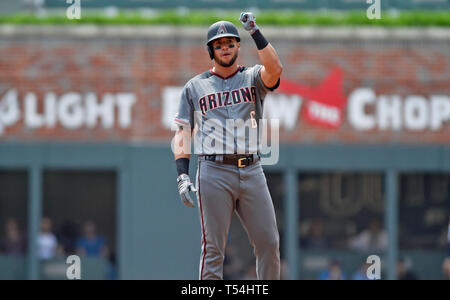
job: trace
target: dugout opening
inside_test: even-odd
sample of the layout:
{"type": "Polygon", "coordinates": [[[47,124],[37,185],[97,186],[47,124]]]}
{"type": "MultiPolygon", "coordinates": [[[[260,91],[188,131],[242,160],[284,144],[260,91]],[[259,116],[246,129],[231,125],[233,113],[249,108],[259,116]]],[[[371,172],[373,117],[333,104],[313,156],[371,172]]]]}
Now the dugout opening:
{"type": "Polygon", "coordinates": [[[117,241],[117,191],[116,182],[117,176],[115,171],[83,170],[58,170],[44,169],[42,178],[43,194],[42,205],[41,238],[46,225],[51,228],[51,233],[47,233],[47,241],[41,241],[41,252],[39,253],[41,265],[41,279],[65,279],[67,267],[62,265],[67,257],[71,255],[78,255],[81,260],[81,279],[117,279],[116,247],[117,241]],[[51,255],[45,252],[45,245],[49,249],[52,243],[56,243],[56,248],[51,255]],[[52,242],[51,234],[55,238],[52,242]]]}
{"type": "Polygon", "coordinates": [[[27,236],[28,218],[28,209],[28,174],[26,170],[1,169],[0,172],[0,280],[23,279],[26,275],[26,257],[28,250],[27,236]]]}

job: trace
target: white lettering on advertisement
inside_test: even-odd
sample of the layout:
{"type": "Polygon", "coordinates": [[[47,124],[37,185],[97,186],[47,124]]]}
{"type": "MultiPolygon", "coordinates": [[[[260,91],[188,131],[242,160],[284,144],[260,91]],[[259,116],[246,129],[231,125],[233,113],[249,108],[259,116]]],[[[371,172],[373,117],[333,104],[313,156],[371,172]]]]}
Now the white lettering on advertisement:
{"type": "Polygon", "coordinates": [[[437,131],[443,128],[446,122],[450,121],[450,97],[443,95],[432,95],[428,98],[418,95],[411,95],[403,98],[397,95],[379,95],[378,98],[373,90],[366,88],[360,88],[350,94],[348,104],[348,116],[350,124],[356,129],[362,131],[368,130],[393,131],[407,130],[408,131],[421,131],[426,130],[437,131]]]}
{"type": "Polygon", "coordinates": [[[23,118],[24,124],[27,128],[34,129],[45,128],[54,128],[58,123],[63,127],[70,130],[74,130],[84,127],[91,129],[100,125],[105,129],[113,129],[116,124],[120,128],[125,129],[131,127],[132,115],[132,108],[136,101],[136,95],[128,93],[106,94],[100,98],[94,93],[88,93],[84,95],[79,93],[67,93],[62,95],[58,98],[54,93],[47,93],[43,98],[43,104],[39,110],[39,98],[33,93],[28,93],[24,95],[23,102],[23,107],[21,107],[18,94],[16,90],[8,90],[0,100],[0,134],[3,134],[6,128],[14,125],[23,118]]]}
{"type": "MultiPolygon", "coordinates": [[[[417,95],[410,95],[403,98],[397,95],[381,95],[377,96],[371,88],[360,88],[355,90],[349,95],[347,106],[347,116],[349,124],[357,131],[376,130],[381,131],[440,131],[450,119],[450,97],[445,95],[432,95],[428,97],[417,95]]],[[[277,93],[268,95],[264,101],[264,118],[270,120],[277,119],[285,131],[293,131],[298,124],[300,113],[304,99],[298,95],[287,95],[277,93]]],[[[162,123],[166,128],[170,128],[173,118],[177,111],[181,93],[183,87],[168,87],[163,90],[162,96],[163,100],[162,123]]],[[[312,111],[316,117],[332,122],[337,122],[339,115],[339,111],[325,110],[319,104],[313,103],[312,111]]]]}

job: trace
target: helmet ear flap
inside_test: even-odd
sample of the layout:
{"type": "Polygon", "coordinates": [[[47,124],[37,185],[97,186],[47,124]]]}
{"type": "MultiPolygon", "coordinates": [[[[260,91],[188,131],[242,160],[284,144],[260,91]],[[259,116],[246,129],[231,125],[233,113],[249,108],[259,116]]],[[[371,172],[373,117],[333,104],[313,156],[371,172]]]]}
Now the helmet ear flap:
{"type": "Polygon", "coordinates": [[[208,47],[206,47],[209,54],[211,61],[214,57],[214,53],[211,45],[210,43],[209,45],[206,46],[208,47]]]}

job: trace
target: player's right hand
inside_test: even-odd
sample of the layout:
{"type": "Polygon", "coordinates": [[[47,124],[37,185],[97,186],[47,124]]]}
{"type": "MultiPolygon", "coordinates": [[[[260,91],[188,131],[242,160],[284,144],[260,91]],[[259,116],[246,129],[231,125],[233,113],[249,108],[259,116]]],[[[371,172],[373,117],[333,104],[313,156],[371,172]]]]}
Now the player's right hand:
{"type": "Polygon", "coordinates": [[[254,33],[260,28],[256,25],[255,18],[252,12],[243,12],[240,14],[240,18],[239,18],[245,30],[252,34],[254,33]]]}
{"type": "Polygon", "coordinates": [[[191,197],[192,193],[190,192],[196,193],[197,191],[194,185],[191,180],[187,174],[182,174],[178,176],[177,181],[178,185],[178,189],[182,202],[187,206],[193,208],[194,206],[194,202],[191,197]]]}

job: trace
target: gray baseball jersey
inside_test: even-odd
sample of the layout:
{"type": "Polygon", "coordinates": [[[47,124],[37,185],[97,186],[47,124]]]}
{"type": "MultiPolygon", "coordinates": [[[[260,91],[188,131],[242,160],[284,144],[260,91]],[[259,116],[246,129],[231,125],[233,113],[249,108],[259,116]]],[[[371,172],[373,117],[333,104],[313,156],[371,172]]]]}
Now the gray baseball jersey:
{"type": "Polygon", "coordinates": [[[200,220],[202,229],[202,247],[199,270],[199,279],[222,279],[225,248],[232,214],[236,212],[248,235],[249,239],[254,248],[257,275],[259,279],[280,279],[279,237],[273,204],[260,161],[244,168],[206,160],[204,154],[255,154],[259,148],[258,136],[259,136],[258,124],[263,112],[263,100],[269,90],[274,90],[278,85],[270,89],[265,86],[260,76],[261,64],[250,68],[241,67],[233,74],[225,79],[211,71],[200,74],[189,81],[184,87],[178,113],[174,122],[179,126],[194,129],[194,153],[199,155],[199,165],[197,171],[197,196],[200,220]]]}
{"type": "Polygon", "coordinates": [[[195,128],[194,143],[194,154],[245,154],[256,153],[260,148],[260,135],[258,123],[263,113],[263,100],[267,93],[277,87],[269,89],[263,83],[260,75],[261,65],[255,65],[254,67],[248,68],[240,66],[235,73],[225,79],[211,70],[198,75],[190,80],[185,86],[182,93],[179,109],[174,121],[179,126],[195,128]]]}

